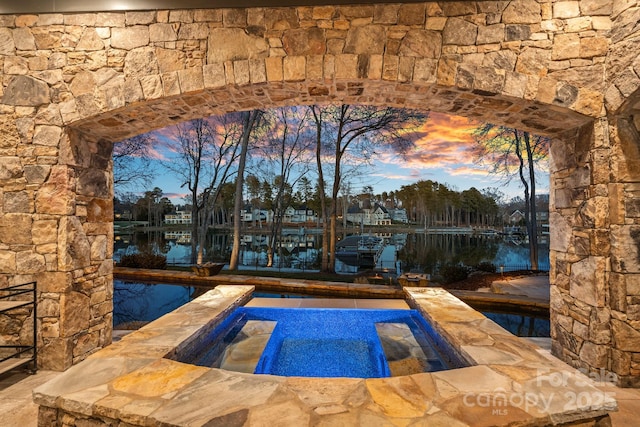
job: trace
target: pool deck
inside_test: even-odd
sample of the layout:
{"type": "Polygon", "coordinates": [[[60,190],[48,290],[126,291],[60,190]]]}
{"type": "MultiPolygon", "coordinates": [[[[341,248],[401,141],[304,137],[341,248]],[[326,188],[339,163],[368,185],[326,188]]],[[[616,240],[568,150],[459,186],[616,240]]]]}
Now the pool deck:
{"type": "Polygon", "coordinates": [[[94,425],[119,419],[134,425],[210,426],[215,425],[407,425],[487,426],[492,425],[561,425],[583,420],[589,425],[608,425],[608,412],[616,410],[616,399],[586,377],[525,340],[513,336],[444,290],[437,288],[405,288],[408,304],[430,319],[440,334],[446,337],[473,366],[446,371],[387,378],[365,379],[341,378],[324,379],[245,374],[184,364],[170,359],[175,352],[196,338],[199,332],[213,327],[236,306],[246,304],[253,290],[253,286],[220,286],[190,303],[128,335],[32,391],[35,402],[41,406],[39,417],[42,425],[56,425],[56,420],[94,425]]]}
{"type": "MultiPolygon", "coordinates": [[[[5,425],[29,427],[37,427],[38,405],[33,401],[32,396],[33,389],[64,374],[59,372],[41,370],[34,375],[29,375],[22,372],[15,372],[0,378],[0,410],[3,415],[3,421],[5,425]]],[[[640,390],[619,388],[610,384],[599,384],[598,388],[614,397],[618,403],[618,411],[610,413],[613,427],[626,427],[637,424],[637,415],[640,411],[640,390]]],[[[330,299],[324,299],[324,306],[329,307],[345,304],[344,300],[330,299]]],[[[384,305],[387,300],[375,300],[379,304],[384,305]]],[[[293,299],[286,299],[289,304],[296,303],[293,299]]],[[[539,344],[545,345],[544,340],[535,340],[539,344]]],[[[354,301],[351,305],[355,306],[359,303],[354,301]]],[[[277,304],[284,304],[280,299],[277,304]]],[[[393,300],[393,306],[397,300],[393,300]]],[[[549,353],[547,357],[552,357],[549,353]]]]}

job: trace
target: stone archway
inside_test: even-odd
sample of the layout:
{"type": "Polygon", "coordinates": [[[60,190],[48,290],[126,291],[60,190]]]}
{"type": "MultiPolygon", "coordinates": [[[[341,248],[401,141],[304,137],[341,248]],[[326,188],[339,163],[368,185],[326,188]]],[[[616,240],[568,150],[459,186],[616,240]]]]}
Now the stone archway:
{"type": "Polygon", "coordinates": [[[3,62],[0,116],[3,138],[0,142],[0,286],[37,277],[40,297],[39,321],[40,359],[45,368],[63,370],[111,342],[112,198],[110,159],[112,142],[158,127],[206,115],[271,106],[331,102],[390,105],[447,112],[541,133],[552,137],[552,315],[554,319],[554,353],[576,366],[616,373],[624,384],[637,384],[640,373],[640,330],[634,322],[635,305],[633,278],[640,260],[628,255],[639,249],[633,238],[635,177],[624,178],[610,166],[638,162],[632,148],[635,136],[620,139],[612,120],[629,98],[629,69],[638,75],[636,58],[626,56],[623,64],[610,56],[634,41],[633,27],[627,24],[638,12],[638,4],[630,1],[625,11],[614,11],[610,2],[563,2],[518,0],[510,2],[468,2],[276,8],[186,10],[76,14],[0,15],[0,56],[3,62]],[[629,362],[620,368],[614,360],[622,354],[629,362]],[[627,305],[612,306],[613,294],[627,305]]]}

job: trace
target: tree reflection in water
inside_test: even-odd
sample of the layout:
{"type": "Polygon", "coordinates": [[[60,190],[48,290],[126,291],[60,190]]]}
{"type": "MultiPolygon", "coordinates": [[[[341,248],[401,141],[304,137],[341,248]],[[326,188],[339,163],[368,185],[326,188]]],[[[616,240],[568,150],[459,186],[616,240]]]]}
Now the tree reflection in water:
{"type": "Polygon", "coordinates": [[[537,317],[524,314],[502,313],[483,312],[484,315],[515,335],[523,337],[550,337],[550,323],[548,318],[537,317]]]}
{"type": "Polygon", "coordinates": [[[406,244],[398,253],[398,257],[403,263],[405,270],[411,270],[418,269],[422,272],[434,274],[439,265],[461,263],[472,266],[484,261],[489,261],[495,259],[499,249],[501,241],[493,237],[464,234],[436,234],[412,233],[407,236],[406,244]]]}
{"type": "Polygon", "coordinates": [[[113,313],[113,319],[114,329],[128,329],[138,327],[142,324],[152,321],[174,310],[202,294],[206,289],[178,285],[164,284],[150,284],[129,282],[114,280],[113,313]]]}

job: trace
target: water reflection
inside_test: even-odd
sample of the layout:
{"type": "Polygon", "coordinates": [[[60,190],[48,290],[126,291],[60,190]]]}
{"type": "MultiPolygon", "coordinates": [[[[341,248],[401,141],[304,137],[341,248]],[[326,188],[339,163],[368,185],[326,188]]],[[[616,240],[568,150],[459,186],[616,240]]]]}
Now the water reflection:
{"type": "MultiPolygon", "coordinates": [[[[114,288],[113,323],[115,329],[126,329],[137,328],[143,323],[150,322],[196,298],[208,289],[181,285],[139,283],[119,280],[114,280],[114,288]]],[[[523,314],[488,312],[482,313],[516,336],[531,337],[550,337],[550,327],[549,318],[539,317],[523,314]]],[[[313,296],[304,295],[255,293],[254,297],[264,297],[271,296],[281,298],[297,297],[306,298],[313,298],[313,296]]]]}
{"type": "MultiPolygon", "coordinates": [[[[434,274],[439,266],[452,263],[460,263],[472,266],[484,262],[490,262],[497,266],[505,266],[505,271],[530,268],[528,246],[519,241],[498,235],[452,234],[433,234],[418,231],[406,233],[371,233],[383,239],[384,243],[376,264],[376,268],[398,272],[417,272],[434,274]]],[[[168,264],[189,265],[191,248],[189,232],[138,231],[125,234],[117,233],[114,248],[114,258],[117,262],[122,255],[145,251],[166,255],[168,264]]],[[[276,249],[274,265],[276,269],[319,270],[322,239],[321,230],[301,228],[284,230],[280,246],[276,249]]],[[[246,233],[242,238],[239,265],[246,268],[261,268],[267,265],[267,232],[246,233]]],[[[208,232],[205,249],[205,261],[222,262],[228,261],[232,246],[231,232],[216,230],[208,232]]],[[[549,245],[539,245],[539,268],[547,271],[549,264],[549,245]]],[[[358,273],[359,267],[336,258],[336,271],[342,273],[358,273]]],[[[348,237],[351,233],[342,233],[340,240],[348,237]]]]}
{"type": "Polygon", "coordinates": [[[549,318],[542,318],[533,316],[518,314],[512,314],[483,312],[483,314],[513,334],[522,337],[550,337],[550,323],[549,318]]]}
{"type": "MultiPolygon", "coordinates": [[[[114,279],[113,312],[113,323],[115,328],[126,328],[126,324],[152,321],[190,301],[203,292],[197,288],[176,285],[133,283],[114,279]]],[[[135,327],[140,325],[130,325],[135,327]]]]}

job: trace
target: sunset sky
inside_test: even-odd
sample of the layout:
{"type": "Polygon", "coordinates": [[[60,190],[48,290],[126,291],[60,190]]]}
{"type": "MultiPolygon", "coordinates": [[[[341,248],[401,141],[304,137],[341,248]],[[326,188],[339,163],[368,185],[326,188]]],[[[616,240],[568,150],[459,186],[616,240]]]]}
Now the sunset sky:
{"type": "MultiPolygon", "coordinates": [[[[365,185],[372,185],[376,194],[398,190],[404,185],[408,185],[420,180],[431,180],[446,184],[451,188],[461,191],[474,187],[480,190],[487,188],[497,188],[509,198],[522,195],[523,191],[516,179],[507,185],[501,177],[490,174],[488,166],[479,163],[477,156],[472,150],[476,144],[471,133],[480,125],[463,117],[432,113],[421,131],[421,137],[415,142],[415,146],[403,157],[389,149],[380,153],[374,164],[364,175],[350,179],[352,193],[359,193],[365,185]]],[[[167,147],[160,143],[154,154],[157,159],[158,171],[155,181],[150,187],[160,187],[166,196],[170,198],[175,205],[184,203],[182,197],[186,194],[185,188],[181,188],[177,178],[160,167],[160,161],[167,158],[167,147]]],[[[537,183],[539,195],[548,191],[548,177],[545,173],[537,183]]]]}

